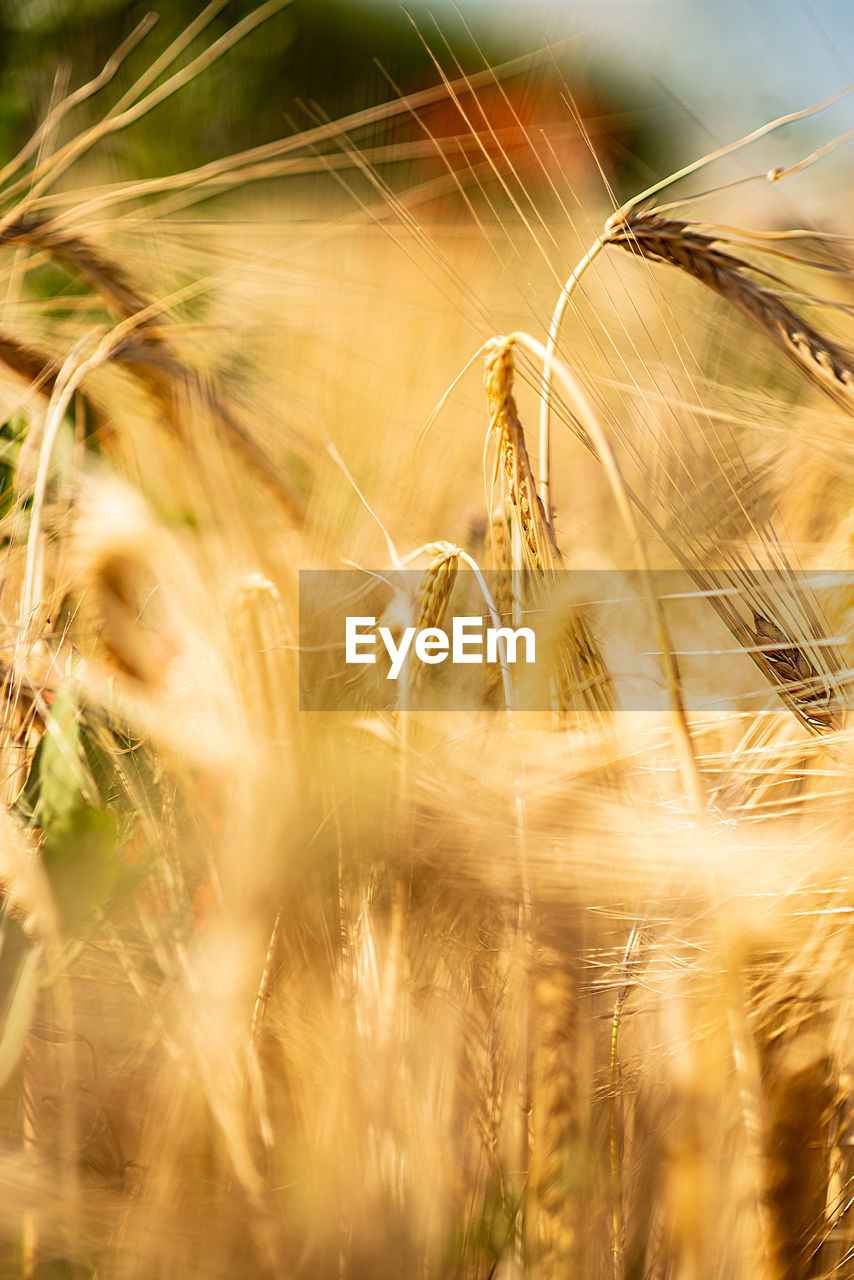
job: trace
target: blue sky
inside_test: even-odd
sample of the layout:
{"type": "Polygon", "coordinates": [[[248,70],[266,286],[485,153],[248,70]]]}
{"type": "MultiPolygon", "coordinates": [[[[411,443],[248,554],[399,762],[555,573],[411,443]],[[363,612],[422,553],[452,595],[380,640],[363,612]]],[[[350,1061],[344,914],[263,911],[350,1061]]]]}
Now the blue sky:
{"type": "Polygon", "coordinates": [[[751,129],[769,116],[802,107],[854,82],[854,4],[849,0],[743,0],[596,0],[583,3],[525,4],[530,17],[536,8],[555,33],[587,30],[587,41],[607,41],[638,75],[654,75],[673,88],[709,124],[724,122],[751,129]]]}
{"type": "MultiPolygon", "coordinates": [[[[479,34],[497,25],[528,40],[538,29],[549,40],[571,39],[582,55],[598,60],[610,52],[638,77],[655,77],[671,87],[690,108],[711,125],[722,122],[752,128],[770,115],[802,107],[854,82],[854,0],[457,0],[457,8],[479,34]]],[[[452,0],[410,0],[406,7],[419,16],[432,9],[448,31],[458,24],[452,0]]],[[[399,7],[399,0],[360,0],[364,8],[399,7]]],[[[848,110],[854,124],[854,106],[848,110]]]]}
{"type": "MultiPolygon", "coordinates": [[[[551,42],[569,39],[580,64],[595,76],[597,67],[608,64],[623,68],[636,84],[654,80],[670,97],[673,124],[682,122],[693,155],[731,141],[779,115],[807,107],[854,83],[854,0],[457,0],[457,7],[479,35],[499,26],[529,42],[538,33],[551,42]]],[[[827,112],[775,135],[758,146],[743,163],[751,169],[790,164],[854,126],[854,92],[827,112]]],[[[812,182],[843,182],[854,192],[847,175],[854,172],[854,140],[809,175],[812,182]]],[[[461,30],[452,0],[411,0],[407,6],[426,24],[428,7],[449,34],[461,30]]],[[[399,4],[399,0],[360,0],[366,6],[399,4]]]]}

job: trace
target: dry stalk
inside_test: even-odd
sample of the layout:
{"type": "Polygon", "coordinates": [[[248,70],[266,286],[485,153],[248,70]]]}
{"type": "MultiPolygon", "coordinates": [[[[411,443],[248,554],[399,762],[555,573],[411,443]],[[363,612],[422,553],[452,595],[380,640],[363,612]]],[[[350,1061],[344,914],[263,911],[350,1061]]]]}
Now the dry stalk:
{"type": "Polygon", "coordinates": [[[578,1188],[572,1184],[584,1150],[584,1100],[579,1060],[583,1029],[578,977],[566,952],[550,945],[537,947],[531,976],[530,1081],[530,1159],[528,1178],[526,1229],[531,1275],[538,1280],[556,1280],[577,1270],[580,1255],[583,1224],[578,1188]]]}
{"type": "Polygon", "coordinates": [[[40,612],[43,591],[44,553],[41,526],[53,449],[64,417],[76,389],[88,374],[108,358],[110,349],[109,336],[100,342],[90,354],[84,355],[87,347],[92,348],[94,334],[86,334],[75,346],[60,370],[49,403],[40,450],[27,543],[25,574],[21,604],[22,640],[25,645],[32,642],[41,626],[40,612]]]}
{"type": "Polygon", "coordinates": [[[282,909],[278,910],[274,921],[265,956],[264,965],[253,1009],[250,1032],[250,1048],[252,1052],[257,1052],[257,1047],[267,1003],[269,999],[276,950],[278,945],[281,925],[282,909]]]}
{"type": "MultiPolygon", "coordinates": [[[[62,146],[39,159],[33,168],[5,186],[4,195],[7,199],[22,194],[27,204],[40,197],[72,166],[103,138],[127,128],[190,83],[254,28],[286,4],[289,0],[270,0],[246,16],[164,81],[160,78],[208,24],[217,9],[223,7],[222,0],[213,0],[183,32],[101,119],[98,123],[78,133],[62,146]]],[[[144,20],[109,60],[114,65],[126,55],[130,47],[147,33],[151,25],[144,20]]],[[[84,97],[99,90],[111,77],[110,62],[103,73],[81,91],[84,97]]],[[[3,171],[7,178],[17,170],[32,151],[30,147],[26,147],[3,171]]],[[[48,115],[48,121],[74,105],[79,95],[73,94],[48,115]]],[[[7,222],[15,221],[15,210],[6,215],[7,222]]]]}
{"type": "Polygon", "coordinates": [[[623,952],[616,997],[612,1015],[609,1074],[610,1079],[609,1098],[609,1143],[613,1269],[614,1280],[621,1280],[624,1267],[623,1260],[625,1241],[625,1230],[623,1162],[624,1121],[620,1074],[620,1051],[619,1038],[625,1005],[638,979],[638,974],[644,959],[643,954],[645,939],[642,923],[636,923],[631,930],[623,952]]]}
{"type": "Polygon", "coordinates": [[[572,294],[582,275],[599,254],[604,246],[604,238],[599,236],[571,273],[563,286],[550,323],[542,374],[539,432],[540,476],[543,501],[549,523],[552,524],[551,496],[551,445],[550,422],[552,371],[562,324],[572,294]]]}

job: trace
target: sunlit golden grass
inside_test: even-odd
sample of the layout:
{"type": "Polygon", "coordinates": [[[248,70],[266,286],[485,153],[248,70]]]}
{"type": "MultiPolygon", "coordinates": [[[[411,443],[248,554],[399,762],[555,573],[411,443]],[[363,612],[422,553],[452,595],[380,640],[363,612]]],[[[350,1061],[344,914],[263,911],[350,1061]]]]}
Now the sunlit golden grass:
{"type": "MultiPolygon", "coordinates": [[[[833,242],[799,245],[798,295],[773,302],[722,254],[749,251],[711,223],[666,233],[728,277],[703,294],[699,270],[674,271],[660,244],[637,239],[639,212],[597,203],[547,221],[507,160],[502,206],[483,203],[474,173],[457,223],[418,221],[412,191],[385,192],[343,125],[323,127],[216,167],[206,178],[242,189],[269,164],[281,178],[323,144],[355,189],[345,213],[303,188],[291,206],[286,185],[216,222],[178,214],[200,179],[176,176],[159,188],[53,185],[94,137],[70,134],[5,178],[2,318],[2,832],[0,1275],[36,1277],[551,1277],[794,1278],[852,1273],[851,1168],[852,751],[846,715],[851,626],[851,558],[847,316],[810,307],[821,291],[806,260],[823,254],[844,303],[850,275],[833,242]],[[549,707],[528,711],[508,667],[484,684],[480,711],[420,711],[415,678],[390,709],[300,711],[310,661],[300,651],[299,572],[350,566],[396,584],[395,615],[438,626],[467,576],[484,569],[483,611],[508,620],[524,603],[520,566],[543,592],[562,566],[606,571],[617,602],[563,598],[549,707]],[[699,600],[659,600],[653,569],[682,569],[699,600]],[[76,292],[45,297],[38,277],[46,259],[65,263],[76,292]],[[728,652],[726,688],[715,688],[706,653],[728,652]],[[656,693],[652,711],[626,701],[631,679],[656,693]]],[[[769,242],[744,234],[759,265],[769,242]]]]}

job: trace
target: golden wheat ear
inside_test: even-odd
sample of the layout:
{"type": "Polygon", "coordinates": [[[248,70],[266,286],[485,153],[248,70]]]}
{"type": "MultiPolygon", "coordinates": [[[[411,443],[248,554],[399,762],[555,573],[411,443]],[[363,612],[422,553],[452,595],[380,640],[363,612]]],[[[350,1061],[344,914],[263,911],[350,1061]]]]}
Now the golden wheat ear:
{"type": "MultiPolygon", "coordinates": [[[[564,563],[552,527],[538,493],[513,392],[515,366],[511,343],[506,339],[496,339],[487,345],[485,379],[491,431],[495,433],[505,502],[509,504],[528,565],[543,588],[556,583],[555,575],[564,563]]],[[[610,674],[598,642],[581,610],[574,607],[563,610],[554,661],[553,680],[559,710],[614,711],[616,700],[610,674]]]]}
{"type": "MultiPolygon", "coordinates": [[[[449,542],[441,541],[429,545],[427,549],[430,560],[419,582],[416,592],[416,629],[439,628],[443,622],[457,577],[459,566],[459,548],[449,542]]],[[[419,664],[415,666],[411,678],[412,686],[417,687],[424,682],[424,666],[419,664]]]]}
{"type": "Polygon", "coordinates": [[[804,653],[775,622],[754,610],[754,622],[753,635],[764,664],[765,671],[782,697],[808,728],[817,733],[826,733],[842,727],[843,720],[842,709],[832,689],[825,682],[804,653]]]}
{"type": "Polygon", "coordinates": [[[820,332],[793,311],[777,292],[760,284],[746,273],[757,269],[745,260],[716,247],[716,239],[686,222],[665,220],[653,213],[630,214],[605,236],[604,243],[621,247],[650,261],[664,263],[677,267],[710,289],[757,325],[800,370],[849,412],[854,414],[854,355],[843,346],[820,332]]]}
{"type": "MultiPolygon", "coordinates": [[[[842,693],[847,676],[841,654],[826,634],[806,594],[791,577],[785,592],[799,621],[791,625],[781,616],[779,599],[737,561],[719,572],[701,563],[712,544],[720,545],[720,521],[704,516],[704,528],[696,528],[697,494],[678,520],[680,538],[672,538],[637,494],[625,487],[632,502],[676,556],[785,705],[813,733],[824,734],[842,727],[842,693]],[[752,611],[753,625],[748,624],[728,597],[734,586],[752,611]]],[[[686,222],[664,219],[654,212],[617,214],[566,282],[552,321],[543,387],[545,432],[540,437],[548,442],[548,410],[557,339],[568,300],[579,279],[605,246],[614,245],[648,261],[674,266],[712,290],[759,327],[801,371],[852,414],[854,410],[854,356],[845,347],[820,333],[795,313],[780,294],[756,281],[748,272],[761,272],[760,268],[717,247],[715,237],[686,222]]],[[[757,473],[748,470],[743,478],[749,495],[756,492],[757,473]]],[[[724,513],[724,524],[738,531],[729,507],[724,513]]],[[[727,499],[732,497],[732,481],[727,477],[727,499]]]]}
{"type": "MultiPolygon", "coordinates": [[[[170,338],[167,320],[127,273],[100,248],[44,219],[25,215],[7,224],[0,233],[0,245],[19,246],[47,251],[91,285],[124,328],[111,350],[109,359],[127,369],[147,391],[185,448],[193,444],[191,418],[202,409],[209,417],[221,442],[259,479],[292,521],[301,526],[307,518],[307,504],[303,495],[281,473],[263,447],[236,418],[215,380],[205,378],[178,355],[170,338]]],[[[56,364],[19,344],[10,336],[0,335],[0,360],[35,383],[48,396],[59,374],[56,364]]],[[[95,412],[93,421],[100,422],[104,416],[95,412]]]]}
{"type": "Polygon", "coordinates": [[[417,629],[436,627],[440,627],[445,616],[459,567],[459,548],[448,542],[438,542],[430,545],[428,549],[431,558],[418,586],[417,595],[418,610],[416,624],[417,629]]]}
{"type": "Polygon", "coordinates": [[[490,429],[495,431],[504,487],[532,566],[542,572],[552,571],[560,567],[562,560],[549,519],[539,497],[513,392],[515,365],[511,344],[504,339],[496,339],[487,346],[484,380],[490,419],[490,429]]]}
{"type": "MultiPolygon", "coordinates": [[[[0,330],[0,363],[29,386],[30,390],[35,392],[48,402],[54,392],[62,367],[47,353],[31,345],[23,343],[5,330],[0,330]]],[[[77,393],[85,407],[94,434],[101,441],[106,440],[111,429],[111,418],[95,404],[87,394],[78,389],[77,393]]]]}

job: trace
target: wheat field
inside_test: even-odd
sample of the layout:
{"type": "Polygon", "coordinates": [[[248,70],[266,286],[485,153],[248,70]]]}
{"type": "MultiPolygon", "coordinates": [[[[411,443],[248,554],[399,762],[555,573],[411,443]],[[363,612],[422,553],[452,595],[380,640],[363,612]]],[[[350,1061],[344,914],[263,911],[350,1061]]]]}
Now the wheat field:
{"type": "MultiPolygon", "coordinates": [[[[797,175],[782,161],[745,195],[719,174],[760,139],[736,140],[619,202],[589,136],[562,153],[522,120],[497,65],[466,75],[435,67],[434,83],[344,120],[315,119],[280,140],[158,179],[117,177],[98,149],[211,68],[276,7],[268,4],[215,41],[200,21],[131,80],[122,67],[150,38],[146,19],[95,80],[54,98],[28,146],[1,166],[0,531],[3,541],[0,887],[0,1276],[133,1280],[242,1277],[681,1280],[792,1280],[854,1275],[852,748],[847,704],[854,635],[852,256],[841,209],[826,227],[783,222],[777,191],[822,170],[807,141],[797,175]],[[391,628],[440,626],[463,606],[503,625],[538,614],[547,665],[535,699],[505,655],[458,707],[456,686],[412,673],[355,687],[340,672],[340,636],[306,631],[307,606],[341,574],[391,628]],[[436,106],[459,116],[452,146],[436,106]]],[[[774,155],[777,121],[760,138],[774,155]]]]}

